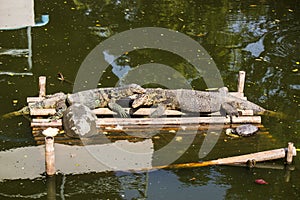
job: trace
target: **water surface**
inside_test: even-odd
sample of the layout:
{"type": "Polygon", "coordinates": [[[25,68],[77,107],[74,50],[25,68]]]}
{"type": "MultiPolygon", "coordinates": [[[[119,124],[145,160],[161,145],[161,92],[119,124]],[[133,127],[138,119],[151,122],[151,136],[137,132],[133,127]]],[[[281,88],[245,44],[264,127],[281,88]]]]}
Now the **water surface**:
{"type": "MultiPolygon", "coordinates": [[[[300,24],[299,2],[294,0],[278,1],[186,1],[182,0],[166,1],[145,1],[141,0],[113,1],[103,1],[75,0],[73,1],[51,1],[35,2],[35,11],[37,15],[46,13],[50,15],[50,23],[43,27],[32,29],[33,51],[33,69],[29,69],[26,57],[13,57],[6,55],[0,55],[1,71],[32,72],[33,76],[18,76],[0,75],[0,89],[1,114],[16,110],[25,105],[27,96],[38,96],[38,76],[43,75],[47,76],[47,94],[58,92],[72,92],[73,85],[57,80],[57,73],[61,72],[67,80],[74,81],[81,64],[90,51],[107,38],[127,30],[142,27],[163,27],[186,34],[203,46],[213,58],[222,76],[224,84],[232,91],[236,91],[237,75],[240,70],[246,71],[245,93],[248,99],[270,110],[282,112],[288,116],[285,120],[272,117],[263,117],[263,124],[269,136],[258,135],[251,138],[232,139],[221,136],[216,146],[203,160],[207,160],[287,146],[287,142],[292,141],[299,147],[300,114],[299,110],[300,102],[300,66],[300,24]]],[[[59,174],[54,180],[41,177],[32,179],[8,180],[1,181],[0,199],[45,198],[54,195],[58,199],[196,199],[298,199],[300,191],[299,174],[300,161],[298,155],[295,159],[295,170],[291,171],[284,169],[250,169],[239,167],[218,166],[190,169],[157,170],[143,173],[113,171],[109,172],[74,175],[59,174]],[[256,185],[253,180],[263,177],[269,185],[256,185]]],[[[146,49],[126,53],[108,67],[99,82],[99,86],[114,86],[130,70],[147,63],[159,63],[173,67],[196,89],[206,89],[206,85],[201,76],[185,59],[171,53],[155,49],[146,49]]],[[[0,150],[4,150],[35,145],[28,120],[21,116],[0,121],[0,150]]],[[[27,34],[25,29],[11,31],[1,31],[0,45],[2,49],[15,49],[26,48],[27,34]]],[[[199,132],[189,149],[176,162],[196,162],[200,160],[198,153],[206,132],[199,132]]],[[[168,144],[173,135],[161,136],[161,140],[154,142],[154,151],[168,144]]],[[[275,161],[275,165],[283,165],[283,160],[275,161]]],[[[177,80],[172,75],[170,80],[177,80]]]]}

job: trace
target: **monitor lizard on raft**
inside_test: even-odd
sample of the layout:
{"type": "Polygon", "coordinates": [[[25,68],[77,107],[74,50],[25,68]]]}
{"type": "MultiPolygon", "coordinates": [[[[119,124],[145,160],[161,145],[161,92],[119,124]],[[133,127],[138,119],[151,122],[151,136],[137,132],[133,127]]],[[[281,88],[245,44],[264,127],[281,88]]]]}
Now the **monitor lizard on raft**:
{"type": "Polygon", "coordinates": [[[146,88],[146,92],[142,94],[138,94],[132,104],[132,108],[136,108],[144,106],[158,106],[156,110],[150,114],[150,117],[158,117],[162,115],[166,109],[182,110],[182,111],[198,113],[211,113],[220,111],[222,115],[237,116],[239,115],[239,110],[253,110],[254,114],[263,115],[277,116],[282,118],[282,114],[267,110],[266,109],[258,105],[247,100],[242,99],[234,96],[229,93],[227,87],[223,87],[215,91],[202,91],[186,89],[173,89],[151,88],[146,88]]]}
{"type": "Polygon", "coordinates": [[[75,104],[81,104],[86,106],[90,109],[100,108],[107,107],[116,112],[122,117],[127,117],[127,114],[123,108],[115,102],[119,99],[130,96],[136,94],[140,94],[145,92],[145,89],[140,86],[136,84],[130,84],[122,86],[118,87],[100,88],[82,91],[72,94],[65,94],[61,92],[46,96],[43,100],[33,103],[32,105],[26,106],[19,110],[3,115],[4,118],[20,115],[28,115],[31,109],[40,109],[53,108],[57,111],[55,115],[50,118],[54,119],[58,119],[62,117],[64,112],[68,106],[75,104]]]}

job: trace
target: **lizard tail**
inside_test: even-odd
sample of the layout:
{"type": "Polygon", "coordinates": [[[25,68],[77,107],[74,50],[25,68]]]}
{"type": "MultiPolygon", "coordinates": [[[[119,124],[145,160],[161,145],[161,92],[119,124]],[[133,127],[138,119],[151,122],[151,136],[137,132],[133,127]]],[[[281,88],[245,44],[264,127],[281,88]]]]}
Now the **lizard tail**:
{"type": "Polygon", "coordinates": [[[17,111],[15,111],[2,115],[2,118],[11,118],[16,116],[25,115],[29,114],[29,109],[27,106],[17,111]]]}
{"type": "Polygon", "coordinates": [[[260,114],[267,116],[274,117],[280,119],[287,119],[287,115],[286,114],[282,112],[278,112],[267,110],[264,111],[260,114]]]}

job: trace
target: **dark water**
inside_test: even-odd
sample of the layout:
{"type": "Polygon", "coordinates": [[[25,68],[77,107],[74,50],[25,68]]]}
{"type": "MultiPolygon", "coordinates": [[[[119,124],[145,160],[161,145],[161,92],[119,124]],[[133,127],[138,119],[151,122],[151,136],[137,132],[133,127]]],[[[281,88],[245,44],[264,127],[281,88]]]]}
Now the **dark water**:
{"type": "MultiPolygon", "coordinates": [[[[1,56],[1,71],[32,72],[33,76],[18,76],[0,75],[0,89],[1,115],[25,106],[26,96],[38,96],[37,80],[40,75],[47,75],[47,94],[59,91],[72,92],[73,85],[57,80],[57,73],[61,72],[67,79],[73,82],[82,63],[93,48],[106,39],[127,30],[143,27],[163,27],[186,34],[204,47],[215,61],[224,83],[232,91],[236,90],[237,76],[239,70],[246,71],[245,93],[248,99],[270,110],[279,111],[287,115],[286,119],[263,117],[263,124],[267,129],[271,138],[259,136],[255,136],[251,139],[239,139],[226,143],[227,138],[220,139],[214,149],[204,160],[275,148],[285,147],[290,140],[299,146],[300,114],[300,24],[299,1],[294,0],[276,1],[189,1],[181,0],[165,1],[130,1],[92,1],[76,0],[72,1],[36,1],[35,10],[36,14],[48,13],[51,21],[44,27],[32,28],[33,52],[33,70],[28,69],[27,58],[20,57],[1,56]]],[[[251,170],[244,168],[219,166],[190,169],[161,170],[139,173],[112,172],[80,175],[58,175],[54,183],[43,178],[30,180],[8,180],[1,182],[0,199],[26,198],[47,198],[51,189],[55,188],[56,198],[63,199],[222,199],[299,199],[300,188],[299,175],[300,161],[298,155],[294,162],[295,171],[283,169],[255,169],[251,170]],[[262,178],[270,183],[267,185],[256,185],[253,180],[262,178]]],[[[176,69],[194,89],[205,89],[207,85],[197,70],[182,57],[160,49],[144,49],[125,53],[105,70],[100,80],[101,86],[113,86],[129,71],[147,63],[160,63],[176,69]]],[[[20,147],[35,145],[28,120],[23,117],[0,120],[0,149],[5,150],[20,147]]],[[[26,48],[26,29],[14,31],[2,31],[0,47],[5,48],[26,48]]],[[[199,133],[190,148],[177,162],[199,161],[197,153],[203,140],[203,133],[199,133]]],[[[180,79],[171,73],[167,79],[172,81],[180,79]]],[[[156,144],[155,148],[159,149],[166,144],[156,144]]],[[[148,79],[142,73],[138,79],[148,79]]],[[[159,83],[154,76],[153,83],[159,83]]],[[[282,160],[275,163],[282,166],[282,160]]],[[[124,43],[128,42],[124,37],[124,43]]]]}

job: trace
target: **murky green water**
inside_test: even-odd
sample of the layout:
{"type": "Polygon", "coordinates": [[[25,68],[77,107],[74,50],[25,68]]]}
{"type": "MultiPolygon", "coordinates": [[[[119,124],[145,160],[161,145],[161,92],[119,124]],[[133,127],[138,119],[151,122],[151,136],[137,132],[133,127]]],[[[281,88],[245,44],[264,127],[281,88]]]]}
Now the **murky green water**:
{"type": "MultiPolygon", "coordinates": [[[[27,96],[38,96],[37,80],[40,75],[47,75],[47,94],[60,91],[72,93],[73,85],[57,80],[57,73],[61,72],[67,80],[74,81],[81,64],[91,50],[106,39],[130,29],[153,26],[166,28],[186,34],[203,46],[213,58],[222,76],[224,84],[232,91],[236,90],[237,76],[239,70],[247,71],[245,93],[248,99],[268,109],[285,113],[288,118],[283,120],[270,117],[263,117],[263,124],[267,129],[271,138],[259,135],[252,138],[232,139],[221,137],[213,150],[204,160],[275,148],[285,147],[289,141],[294,142],[296,147],[300,144],[299,134],[300,126],[300,21],[299,2],[294,0],[276,1],[188,1],[181,0],[164,1],[109,1],[70,0],[66,1],[36,1],[35,10],[37,14],[47,13],[51,16],[49,24],[39,28],[32,28],[33,54],[33,70],[28,69],[27,58],[21,57],[0,56],[1,71],[32,72],[34,76],[0,76],[0,115],[15,110],[25,105],[27,96]]],[[[218,166],[193,169],[158,170],[147,173],[112,172],[80,175],[58,175],[54,181],[41,178],[30,180],[8,180],[1,182],[0,199],[26,198],[46,198],[54,193],[58,199],[230,199],[299,199],[300,187],[299,177],[300,160],[298,155],[294,164],[295,170],[291,171],[284,169],[250,169],[237,167],[218,166]],[[256,185],[253,180],[262,178],[270,183],[267,185],[256,185]]],[[[156,49],[148,49],[125,53],[103,73],[100,82],[102,86],[113,86],[130,70],[145,63],[160,63],[175,68],[195,89],[205,89],[206,85],[200,74],[183,58],[168,52],[156,49]]],[[[5,150],[20,147],[35,145],[28,120],[23,117],[0,120],[0,149],[5,150]]],[[[14,31],[1,31],[0,47],[5,48],[26,48],[26,29],[14,31]]],[[[198,152],[204,137],[200,132],[188,150],[177,162],[199,161],[198,152]]],[[[154,148],[158,149],[167,144],[158,142],[154,148]]],[[[147,79],[146,75],[141,74],[139,79],[147,79]]],[[[276,165],[282,166],[283,161],[277,161],[276,165]]],[[[170,80],[176,80],[175,76],[169,76],[170,80]]]]}

